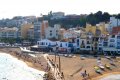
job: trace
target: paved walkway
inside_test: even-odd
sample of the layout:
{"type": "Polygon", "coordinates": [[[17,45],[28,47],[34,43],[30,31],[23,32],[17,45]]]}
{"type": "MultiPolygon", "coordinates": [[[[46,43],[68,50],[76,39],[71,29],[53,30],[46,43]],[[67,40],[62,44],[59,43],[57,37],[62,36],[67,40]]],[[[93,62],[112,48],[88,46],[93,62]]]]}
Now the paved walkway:
{"type": "Polygon", "coordinates": [[[44,54],[44,57],[49,65],[52,71],[52,73],[53,73],[56,80],[63,80],[65,79],[61,79],[60,75],[62,75],[57,73],[60,73],[58,68],[56,66],[54,67],[48,59],[47,56],[48,58],[48,54],[44,54]]]}

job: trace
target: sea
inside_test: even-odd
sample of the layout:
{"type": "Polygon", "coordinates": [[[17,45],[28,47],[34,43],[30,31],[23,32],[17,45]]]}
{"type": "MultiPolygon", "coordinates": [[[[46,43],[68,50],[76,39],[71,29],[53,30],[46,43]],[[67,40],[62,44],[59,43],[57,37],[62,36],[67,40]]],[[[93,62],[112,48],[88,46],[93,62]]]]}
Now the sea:
{"type": "Polygon", "coordinates": [[[21,61],[16,58],[15,58],[12,56],[8,54],[2,53],[0,51],[0,80],[43,80],[43,75],[46,73],[44,71],[40,71],[33,68],[27,66],[27,64],[22,61],[21,61]]]}

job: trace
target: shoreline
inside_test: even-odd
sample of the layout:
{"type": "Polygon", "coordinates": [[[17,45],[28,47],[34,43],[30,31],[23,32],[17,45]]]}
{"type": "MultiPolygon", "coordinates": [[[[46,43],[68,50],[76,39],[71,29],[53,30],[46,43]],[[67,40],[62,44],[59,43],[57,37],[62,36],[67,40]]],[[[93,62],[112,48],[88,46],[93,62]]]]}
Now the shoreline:
{"type": "MultiPolygon", "coordinates": [[[[119,66],[117,70],[114,66],[112,71],[107,69],[104,71],[102,75],[98,74],[95,73],[93,67],[93,65],[97,64],[96,63],[96,59],[89,59],[89,58],[84,60],[80,60],[79,57],[73,58],[71,58],[61,57],[61,63],[64,64],[68,64],[66,65],[62,65],[62,66],[61,68],[65,75],[65,79],[67,80],[71,79],[76,80],[80,79],[78,80],[82,80],[82,78],[79,73],[75,74],[73,77],[69,77],[70,71],[71,73],[75,71],[73,68],[75,68],[75,67],[77,68],[75,69],[79,68],[77,67],[76,66],[81,66],[79,65],[86,64],[84,68],[85,69],[82,69],[80,73],[84,71],[85,70],[90,73],[90,79],[87,80],[98,80],[102,78],[104,78],[108,76],[114,74],[112,75],[116,74],[120,74],[119,70],[120,70],[119,66]],[[71,63],[67,63],[69,62],[76,63],[73,65],[77,65],[75,66],[72,66],[71,63]],[[89,64],[86,63],[90,63],[90,61],[93,63],[89,64]],[[88,66],[91,65],[91,67],[88,66]],[[70,68],[67,67],[69,66],[70,68]],[[64,61],[65,60],[67,61],[64,61]]],[[[16,52],[14,49],[2,48],[1,50],[0,48],[0,52],[2,52],[6,54],[9,54],[14,57],[17,58],[17,59],[22,61],[26,63],[27,65],[28,66],[38,70],[46,72],[46,68],[47,64],[43,64],[42,63],[41,57],[42,59],[43,57],[44,56],[40,57],[39,55],[36,57],[31,56],[25,53],[26,54],[22,54],[18,51],[20,50],[16,50],[16,52]],[[42,65],[44,66],[41,66],[42,65]]],[[[54,61],[54,56],[49,56],[50,59],[54,61]]],[[[108,63],[107,60],[102,64],[108,63]]],[[[50,73],[50,76],[51,74],[53,78],[53,74],[50,73]]],[[[106,59],[101,59],[103,60],[102,62],[106,59]]],[[[119,65],[119,63],[117,63],[118,67],[119,65]]],[[[54,80],[52,79],[47,79],[50,80],[54,80]]],[[[57,61],[58,63],[58,58],[57,61]]],[[[47,63],[47,61],[45,62],[47,63]]]]}
{"type": "Polygon", "coordinates": [[[99,76],[92,78],[92,80],[96,80],[104,78],[111,75],[119,74],[120,76],[120,72],[110,72],[112,73],[107,73],[100,76],[99,76]]]}
{"type": "Polygon", "coordinates": [[[10,80],[16,80],[14,79],[19,80],[25,80],[23,79],[28,80],[44,80],[44,75],[45,77],[46,72],[38,70],[28,66],[26,63],[20,60],[15,57],[10,55],[11,54],[7,54],[3,52],[0,52],[0,62],[1,64],[0,69],[1,67],[0,73],[1,71],[0,76],[0,80],[5,80],[3,79],[10,80]]]}
{"type": "Polygon", "coordinates": [[[38,70],[46,72],[45,71],[45,69],[44,69],[38,65],[38,64],[33,62],[32,59],[30,62],[27,58],[26,60],[23,56],[25,56],[21,54],[22,56],[17,55],[16,52],[10,51],[1,51],[0,49],[0,52],[11,55],[12,56],[19,60],[20,60],[27,64],[27,66],[38,70]]]}
{"type": "Polygon", "coordinates": [[[52,74],[50,67],[49,69],[49,65],[47,65],[47,62],[43,56],[44,55],[35,57],[29,55],[26,53],[21,53],[20,49],[18,48],[0,48],[0,52],[11,55],[12,56],[19,60],[23,61],[27,66],[40,71],[44,71],[45,73],[44,77],[48,79],[49,80],[54,80],[54,79],[53,72],[52,74]]]}

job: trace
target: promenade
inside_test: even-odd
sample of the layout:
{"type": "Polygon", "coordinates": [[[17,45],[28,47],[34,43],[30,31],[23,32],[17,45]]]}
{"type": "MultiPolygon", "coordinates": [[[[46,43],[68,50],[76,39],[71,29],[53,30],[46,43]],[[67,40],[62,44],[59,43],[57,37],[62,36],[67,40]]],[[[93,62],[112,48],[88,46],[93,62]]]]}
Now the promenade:
{"type": "Polygon", "coordinates": [[[44,57],[48,63],[48,65],[49,65],[54,76],[56,80],[64,80],[64,79],[56,64],[52,61],[50,60],[48,54],[44,54],[44,57]]]}

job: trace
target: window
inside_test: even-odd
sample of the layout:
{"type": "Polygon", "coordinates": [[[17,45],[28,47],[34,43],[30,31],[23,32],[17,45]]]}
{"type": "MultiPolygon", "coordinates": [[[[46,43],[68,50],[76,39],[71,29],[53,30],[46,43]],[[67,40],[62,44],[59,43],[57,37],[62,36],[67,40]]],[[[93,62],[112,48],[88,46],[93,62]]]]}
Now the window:
{"type": "Polygon", "coordinates": [[[87,44],[90,44],[89,40],[88,42],[87,40],[87,44]]]}
{"type": "Polygon", "coordinates": [[[120,39],[120,36],[117,36],[117,39],[120,39]]]}
{"type": "Polygon", "coordinates": [[[69,42],[68,47],[73,47],[73,45],[74,44],[70,43],[69,42]]]}
{"type": "Polygon", "coordinates": [[[110,39],[110,42],[115,42],[115,40],[114,39],[110,39]]]}
{"type": "Polygon", "coordinates": [[[99,46],[102,46],[102,44],[99,44],[99,46]]]}
{"type": "Polygon", "coordinates": [[[43,42],[40,42],[40,45],[43,45],[43,42]]]}
{"type": "Polygon", "coordinates": [[[58,36],[57,32],[56,35],[57,36],[58,36]]]}
{"type": "Polygon", "coordinates": [[[50,36],[52,36],[52,33],[50,33],[50,36]]]}
{"type": "Polygon", "coordinates": [[[61,42],[60,47],[62,47],[62,43],[61,42]]]}
{"type": "Polygon", "coordinates": [[[117,46],[117,49],[120,49],[120,46],[117,46]]]}
{"type": "Polygon", "coordinates": [[[115,35],[110,36],[113,38],[115,38],[115,35]]]}
{"type": "Polygon", "coordinates": [[[45,45],[45,42],[43,42],[43,45],[45,45]]]}
{"type": "Polygon", "coordinates": [[[79,39],[77,39],[77,43],[79,43],[79,39]]]}
{"type": "Polygon", "coordinates": [[[117,42],[117,45],[120,45],[120,42],[117,42]]]}
{"type": "Polygon", "coordinates": [[[83,41],[82,39],[81,48],[85,48],[84,40],[83,41]]]}
{"type": "Polygon", "coordinates": [[[90,48],[90,46],[85,47],[88,48],[90,48]]]}
{"type": "Polygon", "coordinates": [[[104,42],[103,45],[103,46],[107,46],[108,44],[108,42],[104,42]]]}
{"type": "Polygon", "coordinates": [[[103,48],[99,47],[99,51],[102,51],[102,49],[103,48]]]}
{"type": "Polygon", "coordinates": [[[39,41],[37,44],[39,45],[39,41]]]}
{"type": "Polygon", "coordinates": [[[115,47],[115,45],[114,44],[110,44],[109,47],[115,47]]]}
{"type": "Polygon", "coordinates": [[[77,43],[77,46],[79,46],[79,43],[77,43]]]}
{"type": "Polygon", "coordinates": [[[67,42],[66,45],[67,47],[67,42]]]}

